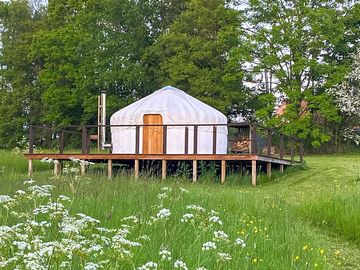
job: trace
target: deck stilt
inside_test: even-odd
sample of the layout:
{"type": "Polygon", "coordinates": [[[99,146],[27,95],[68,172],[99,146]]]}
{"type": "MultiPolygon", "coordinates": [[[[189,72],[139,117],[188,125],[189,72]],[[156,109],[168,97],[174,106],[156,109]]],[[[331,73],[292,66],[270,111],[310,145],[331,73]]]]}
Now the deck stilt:
{"type": "Polygon", "coordinates": [[[252,160],[252,185],[256,185],[257,175],[257,164],[256,160],[252,160]]]}
{"type": "Polygon", "coordinates": [[[268,162],[267,165],[267,175],[270,179],[271,178],[272,172],[272,166],[271,162],[268,162]]]}
{"type": "Polygon", "coordinates": [[[108,165],[107,172],[108,179],[111,179],[113,176],[113,170],[112,166],[113,162],[110,158],[108,161],[108,165]]]}
{"type": "Polygon", "coordinates": [[[193,160],[193,176],[192,181],[195,182],[197,181],[197,160],[193,160]]]}
{"type": "Polygon", "coordinates": [[[34,160],[30,159],[28,161],[28,177],[31,178],[32,178],[33,172],[33,161],[34,160]]]}
{"type": "Polygon", "coordinates": [[[134,178],[137,179],[139,178],[139,160],[137,159],[135,159],[134,164],[134,178]]]}
{"type": "Polygon", "coordinates": [[[282,164],[280,164],[280,172],[282,172],[283,174],[284,170],[284,165],[282,164]]]}
{"type": "Polygon", "coordinates": [[[225,182],[226,172],[226,162],[225,160],[221,160],[221,183],[223,184],[225,182]]]}
{"type": "Polygon", "coordinates": [[[80,164],[80,175],[83,176],[84,176],[86,172],[86,168],[85,164],[81,163],[80,164]]]}
{"type": "Polygon", "coordinates": [[[162,160],[162,180],[166,179],[167,175],[167,162],[166,160],[162,160]]]}
{"type": "Polygon", "coordinates": [[[56,177],[60,177],[61,173],[61,164],[59,160],[54,160],[54,176],[56,177]]]}
{"type": "Polygon", "coordinates": [[[241,161],[239,163],[239,175],[242,176],[243,174],[243,165],[241,161]]]}

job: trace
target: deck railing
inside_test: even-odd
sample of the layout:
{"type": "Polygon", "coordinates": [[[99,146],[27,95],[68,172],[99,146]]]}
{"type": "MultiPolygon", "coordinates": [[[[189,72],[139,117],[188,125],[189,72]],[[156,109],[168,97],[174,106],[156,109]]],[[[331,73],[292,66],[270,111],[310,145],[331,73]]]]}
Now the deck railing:
{"type": "MultiPolygon", "coordinates": [[[[162,150],[162,154],[167,154],[167,145],[171,138],[168,138],[168,127],[184,127],[184,150],[180,154],[198,154],[199,134],[199,128],[204,127],[208,127],[212,128],[212,154],[216,155],[217,151],[218,128],[226,126],[228,129],[228,153],[243,155],[248,154],[291,160],[292,161],[303,162],[304,153],[303,140],[296,137],[286,135],[275,129],[265,127],[256,123],[231,123],[227,124],[170,124],[162,125],[158,124],[140,125],[70,125],[66,127],[46,126],[30,126],[29,131],[29,154],[33,154],[36,150],[33,146],[37,146],[54,151],[57,147],[57,152],[61,154],[65,151],[75,151],[81,147],[81,154],[91,154],[89,152],[102,151],[92,146],[91,138],[99,143],[100,139],[96,134],[100,127],[104,127],[107,129],[114,127],[129,127],[135,129],[135,148],[133,153],[140,154],[140,137],[141,129],[145,127],[152,126],[162,127],[162,135],[163,141],[162,150]],[[191,153],[189,150],[189,144],[191,140],[193,145],[191,153]],[[194,137],[190,140],[191,132],[194,137]]],[[[107,132],[108,136],[107,141],[111,142],[110,132],[107,132]]],[[[76,154],[75,152],[70,153],[76,154]]]]}

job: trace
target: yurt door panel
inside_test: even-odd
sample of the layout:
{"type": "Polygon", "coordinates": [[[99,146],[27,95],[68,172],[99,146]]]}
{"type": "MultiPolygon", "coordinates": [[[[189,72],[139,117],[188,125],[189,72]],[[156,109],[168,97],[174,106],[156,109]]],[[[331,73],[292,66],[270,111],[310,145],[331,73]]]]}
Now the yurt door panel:
{"type": "MultiPolygon", "coordinates": [[[[146,154],[162,154],[163,152],[163,127],[161,126],[144,126],[143,129],[143,153],[146,154]]],[[[144,125],[163,125],[163,123],[162,116],[158,114],[147,114],[143,116],[143,121],[144,125]]]]}

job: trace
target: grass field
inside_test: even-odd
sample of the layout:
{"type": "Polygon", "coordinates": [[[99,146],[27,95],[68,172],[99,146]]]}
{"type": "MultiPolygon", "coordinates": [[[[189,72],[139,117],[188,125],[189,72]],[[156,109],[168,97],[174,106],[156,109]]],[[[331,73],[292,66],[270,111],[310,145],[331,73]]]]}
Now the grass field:
{"type": "Polygon", "coordinates": [[[35,163],[34,183],[22,184],[26,179],[26,162],[18,153],[0,152],[0,194],[13,197],[0,196],[1,210],[0,244],[1,266],[6,269],[38,269],[285,269],[360,269],[360,155],[336,156],[307,156],[305,168],[287,171],[282,175],[276,173],[276,178],[256,187],[236,183],[239,179],[234,175],[229,176],[228,184],[220,185],[214,182],[210,174],[194,185],[181,178],[172,178],[161,183],[155,178],[144,177],[137,181],[127,176],[119,176],[110,181],[99,175],[92,175],[82,178],[77,175],[76,165],[69,165],[74,171],[59,179],[54,179],[51,174],[51,164],[35,163]],[[52,266],[41,268],[41,264],[52,266]],[[54,187],[43,186],[48,184],[54,187]],[[60,196],[65,195],[71,199],[60,196]]]}

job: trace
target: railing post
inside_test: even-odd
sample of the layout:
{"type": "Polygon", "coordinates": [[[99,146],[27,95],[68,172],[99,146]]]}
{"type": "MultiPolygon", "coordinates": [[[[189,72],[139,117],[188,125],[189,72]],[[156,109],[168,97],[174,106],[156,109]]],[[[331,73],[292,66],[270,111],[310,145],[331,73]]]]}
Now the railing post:
{"type": "Polygon", "coordinates": [[[194,145],[193,154],[197,154],[198,137],[198,126],[196,125],[194,125],[194,145]]]}
{"type": "Polygon", "coordinates": [[[188,154],[188,142],[189,132],[189,128],[187,127],[185,127],[185,136],[184,141],[185,139],[184,146],[185,146],[184,153],[187,154],[188,154]]]}
{"type": "Polygon", "coordinates": [[[251,154],[257,154],[258,150],[257,152],[257,133],[256,128],[257,130],[257,125],[258,124],[254,123],[250,125],[250,132],[251,148],[251,154]]]}
{"type": "Polygon", "coordinates": [[[216,149],[217,145],[217,128],[214,124],[213,129],[213,154],[215,155],[217,152],[217,147],[216,149]]]}
{"type": "Polygon", "coordinates": [[[139,154],[140,144],[139,146],[140,136],[140,127],[138,124],[136,127],[135,142],[135,153],[138,154],[139,154]]]}
{"type": "Polygon", "coordinates": [[[282,160],[284,156],[284,135],[282,134],[281,133],[280,137],[279,156],[282,160]]]}
{"type": "Polygon", "coordinates": [[[299,153],[300,151],[299,155],[300,153],[300,162],[303,163],[304,159],[304,144],[303,140],[300,140],[299,153]]]}
{"type": "Polygon", "coordinates": [[[29,154],[33,154],[34,138],[34,127],[31,125],[30,124],[29,131],[29,154]]]}
{"type": "Polygon", "coordinates": [[[87,130],[85,125],[82,125],[82,153],[85,154],[87,153],[87,130]]]}
{"type": "Polygon", "coordinates": [[[294,162],[294,140],[291,136],[290,141],[290,148],[291,162],[294,162]]]}
{"type": "Polygon", "coordinates": [[[163,154],[167,154],[167,125],[164,125],[163,128],[163,154]]]}
{"type": "Polygon", "coordinates": [[[62,154],[63,154],[64,150],[64,130],[61,130],[59,138],[59,153],[62,154]]]}
{"type": "Polygon", "coordinates": [[[270,157],[271,157],[271,129],[267,129],[267,156],[270,157]]]}

